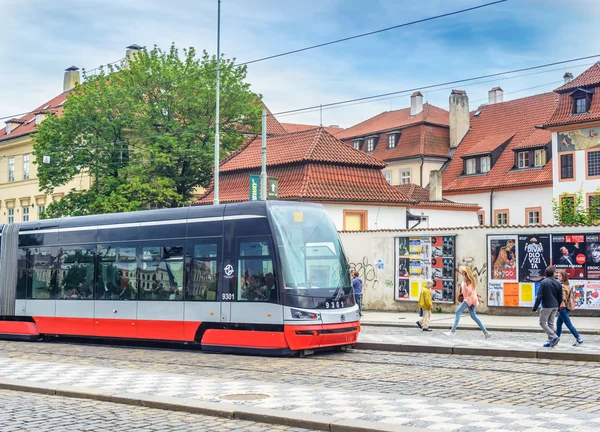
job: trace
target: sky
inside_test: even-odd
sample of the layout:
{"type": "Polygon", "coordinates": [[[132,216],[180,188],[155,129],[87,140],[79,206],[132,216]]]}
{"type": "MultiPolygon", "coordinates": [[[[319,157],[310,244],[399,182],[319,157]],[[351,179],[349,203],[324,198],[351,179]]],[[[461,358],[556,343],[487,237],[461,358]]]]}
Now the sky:
{"type": "MultiPolygon", "coordinates": [[[[283,122],[351,126],[382,112],[410,106],[409,93],[420,87],[592,55],[600,54],[600,0],[509,0],[500,4],[296,54],[248,65],[248,80],[273,113],[403,90],[410,92],[381,100],[278,117],[283,122]]],[[[178,48],[193,47],[216,54],[217,0],[85,0],[28,0],[3,0],[0,53],[0,118],[30,111],[62,92],[64,69],[74,65],[88,70],[124,58],[126,46],[133,44],[166,49],[174,42],[178,48]]],[[[221,53],[242,62],[483,4],[491,0],[221,0],[221,53]]],[[[422,91],[427,102],[447,109],[451,88],[465,89],[469,97],[471,110],[487,101],[487,91],[497,85],[503,88],[505,101],[550,91],[558,87],[565,72],[581,73],[600,57],[544,69],[422,91]]]]}

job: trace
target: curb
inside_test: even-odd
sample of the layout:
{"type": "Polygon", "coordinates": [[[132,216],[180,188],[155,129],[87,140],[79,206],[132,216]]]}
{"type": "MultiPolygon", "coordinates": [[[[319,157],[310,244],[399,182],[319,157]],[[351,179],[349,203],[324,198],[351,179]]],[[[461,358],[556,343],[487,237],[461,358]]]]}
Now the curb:
{"type": "MultiPolygon", "coordinates": [[[[492,326],[487,325],[486,328],[491,331],[498,332],[510,332],[533,333],[543,333],[542,328],[526,327],[518,327],[492,326]]],[[[360,321],[361,326],[384,327],[417,328],[415,323],[404,322],[400,323],[369,321],[360,321]]],[[[430,323],[429,327],[433,329],[444,330],[448,330],[452,325],[451,323],[445,324],[440,324],[430,323]]],[[[578,333],[586,335],[600,335],[600,331],[587,329],[578,329],[578,333]]],[[[479,327],[468,325],[461,325],[461,330],[475,330],[480,331],[479,327]]]]}
{"type": "Polygon", "coordinates": [[[399,344],[376,342],[359,342],[354,345],[355,349],[394,352],[447,354],[481,356],[531,358],[551,360],[562,360],[592,362],[600,362],[600,353],[554,351],[550,349],[548,350],[522,350],[514,349],[465,347],[455,346],[437,346],[427,345],[399,344]]]}
{"type": "Polygon", "coordinates": [[[359,420],[348,420],[331,416],[290,412],[283,413],[279,410],[223,403],[211,402],[179,398],[137,394],[124,392],[115,392],[99,389],[82,388],[41,383],[30,383],[20,380],[1,379],[0,384],[0,389],[5,390],[41,394],[55,396],[93,400],[165,410],[184,412],[209,416],[266,423],[278,425],[334,432],[424,432],[426,429],[359,420]]]}

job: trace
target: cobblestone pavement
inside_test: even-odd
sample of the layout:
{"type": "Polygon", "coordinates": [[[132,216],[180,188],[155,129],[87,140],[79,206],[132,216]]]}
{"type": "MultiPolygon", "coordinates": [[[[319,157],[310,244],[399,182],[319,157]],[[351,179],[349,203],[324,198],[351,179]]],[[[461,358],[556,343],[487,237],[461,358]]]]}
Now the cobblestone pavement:
{"type": "Polygon", "coordinates": [[[219,396],[228,393],[260,392],[270,395],[269,400],[242,402],[247,405],[306,413],[313,413],[449,430],[476,432],[505,430],[512,431],[533,431],[535,426],[545,431],[600,431],[600,363],[488,357],[360,351],[326,354],[303,358],[272,358],[211,354],[191,351],[74,344],[0,342],[0,377],[142,393],[191,398],[219,402],[219,396]]]}
{"type": "MultiPolygon", "coordinates": [[[[485,340],[481,331],[463,329],[459,326],[455,337],[451,338],[443,334],[449,330],[451,325],[446,330],[434,329],[430,332],[423,332],[415,324],[414,328],[373,326],[362,326],[358,341],[367,342],[379,342],[399,344],[449,346],[503,349],[530,350],[550,350],[570,352],[600,353],[600,335],[583,335],[584,344],[575,348],[571,345],[576,341],[567,329],[563,329],[560,342],[553,348],[546,348],[542,346],[548,338],[544,333],[526,332],[492,332],[492,339],[485,340]]],[[[463,316],[461,321],[472,322],[468,316],[463,316]]],[[[485,316],[480,317],[485,325],[485,316]]],[[[415,313],[415,323],[417,318],[415,313]]]]}
{"type": "Polygon", "coordinates": [[[227,432],[235,431],[244,432],[271,431],[310,432],[306,429],[297,428],[193,414],[168,411],[103,402],[8,391],[0,391],[0,431],[35,431],[42,432],[83,431],[130,432],[188,431],[198,432],[202,431],[227,432]]]}

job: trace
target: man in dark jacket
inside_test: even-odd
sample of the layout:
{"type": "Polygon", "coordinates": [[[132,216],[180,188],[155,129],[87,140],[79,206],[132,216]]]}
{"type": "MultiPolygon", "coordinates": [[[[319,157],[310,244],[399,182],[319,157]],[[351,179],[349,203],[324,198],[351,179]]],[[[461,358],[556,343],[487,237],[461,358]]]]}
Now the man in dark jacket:
{"type": "Polygon", "coordinates": [[[541,328],[545,331],[548,336],[548,341],[543,347],[552,347],[556,345],[560,339],[555,332],[555,318],[559,307],[562,302],[562,288],[561,284],[554,276],[555,268],[551,266],[546,268],[545,273],[545,277],[541,282],[534,306],[532,310],[536,312],[541,302],[542,308],[539,315],[539,320],[541,328]]]}

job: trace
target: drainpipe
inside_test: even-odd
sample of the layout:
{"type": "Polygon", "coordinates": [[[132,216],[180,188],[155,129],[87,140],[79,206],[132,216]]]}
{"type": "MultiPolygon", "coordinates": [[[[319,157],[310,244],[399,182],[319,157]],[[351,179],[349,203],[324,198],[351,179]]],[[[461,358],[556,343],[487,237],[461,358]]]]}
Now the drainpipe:
{"type": "Polygon", "coordinates": [[[421,158],[420,171],[420,186],[423,187],[423,169],[424,161],[424,157],[421,153],[420,158],[421,158]]]}
{"type": "Polygon", "coordinates": [[[493,214],[493,194],[494,192],[493,187],[490,192],[490,226],[492,226],[494,225],[493,214]]]}

